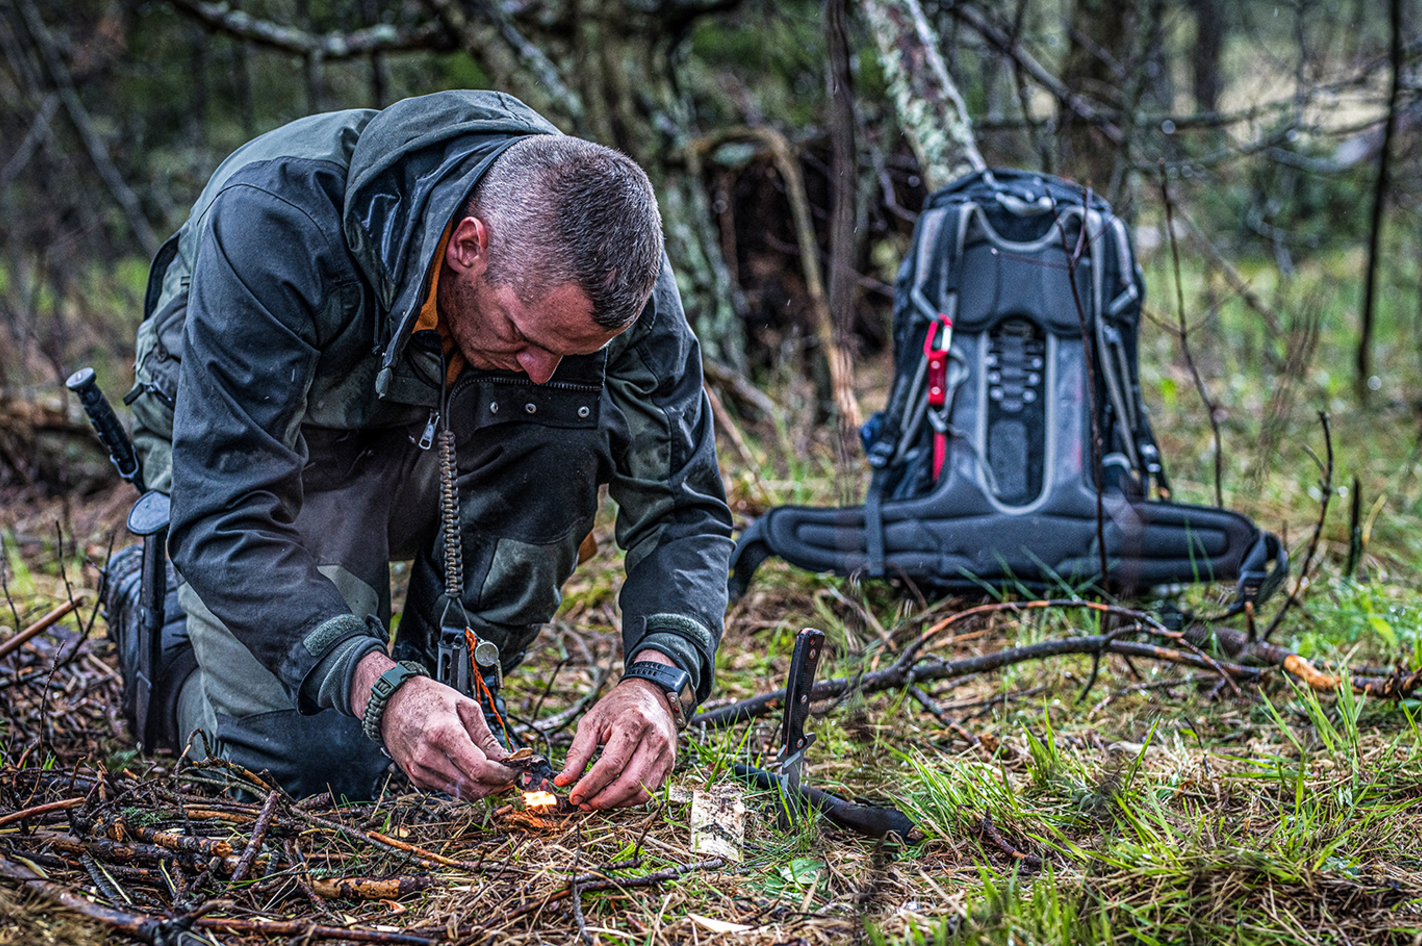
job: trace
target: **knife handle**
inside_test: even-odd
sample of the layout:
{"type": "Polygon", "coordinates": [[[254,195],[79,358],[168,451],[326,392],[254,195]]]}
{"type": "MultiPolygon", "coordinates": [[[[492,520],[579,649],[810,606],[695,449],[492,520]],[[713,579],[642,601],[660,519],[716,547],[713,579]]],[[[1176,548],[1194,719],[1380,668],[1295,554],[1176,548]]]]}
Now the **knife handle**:
{"type": "Polygon", "coordinates": [[[806,746],[803,728],[809,715],[810,699],[818,664],[824,650],[825,632],[812,628],[805,628],[797,635],[792,654],[784,714],[784,751],[787,756],[806,746]]]}

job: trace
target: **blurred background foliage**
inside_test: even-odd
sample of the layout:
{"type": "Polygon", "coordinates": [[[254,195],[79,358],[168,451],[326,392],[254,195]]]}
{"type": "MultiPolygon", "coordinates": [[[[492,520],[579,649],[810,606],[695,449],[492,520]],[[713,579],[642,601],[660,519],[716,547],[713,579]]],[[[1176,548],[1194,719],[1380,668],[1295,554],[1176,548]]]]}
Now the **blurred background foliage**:
{"type": "MultiPolygon", "coordinates": [[[[314,110],[382,106],[403,97],[456,87],[498,86],[523,98],[565,129],[621,147],[647,167],[662,196],[670,246],[690,315],[712,360],[763,386],[798,377],[811,387],[809,421],[831,412],[787,189],[763,139],[737,131],[772,128],[790,143],[802,170],[822,266],[828,263],[832,147],[826,19],[836,5],[847,13],[855,159],[853,287],[829,301],[857,357],[859,392],[870,408],[883,387],[892,281],[926,190],[888,93],[876,43],[860,5],[841,0],[245,0],[0,0],[0,393],[10,399],[51,393],[75,366],[93,362],[111,393],[124,391],[149,259],[224,155],[250,137],[314,110]]],[[[1370,406],[1389,442],[1389,475],[1411,477],[1422,405],[1422,265],[1418,0],[1381,4],[1357,0],[979,0],[922,0],[923,15],[970,110],[978,144],[989,164],[1041,169],[1091,184],[1132,224],[1149,277],[1151,319],[1142,353],[1149,405],[1161,413],[1168,458],[1186,482],[1208,478],[1210,446],[1177,337],[1184,317],[1204,380],[1222,406],[1232,488],[1252,495],[1268,453],[1316,430],[1315,411],[1370,406]],[[1367,375],[1354,377],[1374,206],[1390,103],[1394,120],[1376,268],[1376,336],[1367,375]],[[1176,289],[1171,244],[1182,258],[1183,285],[1176,289]],[[1167,193],[1176,227],[1165,228],[1167,193]]],[[[1312,482],[1310,463],[1294,479],[1312,482]]]]}

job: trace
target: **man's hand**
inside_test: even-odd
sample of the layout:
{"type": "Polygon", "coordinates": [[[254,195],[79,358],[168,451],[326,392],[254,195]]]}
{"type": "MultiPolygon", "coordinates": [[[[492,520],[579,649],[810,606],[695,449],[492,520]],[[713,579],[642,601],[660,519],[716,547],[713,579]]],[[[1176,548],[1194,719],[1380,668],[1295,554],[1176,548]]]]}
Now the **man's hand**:
{"type": "MultiPolygon", "coordinates": [[[[478,703],[429,677],[411,677],[389,698],[380,724],[387,752],[418,788],[446,792],[458,798],[470,799],[481,798],[507,788],[518,777],[515,771],[497,763],[510,754],[493,739],[478,703]]],[[[373,683],[395,663],[383,653],[373,652],[359,661],[352,686],[352,710],[358,717],[362,715],[373,683]]]]}
{"type": "MultiPolygon", "coordinates": [[[[634,678],[622,681],[581,719],[563,770],[555,778],[555,784],[564,787],[580,777],[599,744],[605,746],[602,756],[571,790],[570,801],[584,810],[601,809],[637,804],[650,799],[650,792],[660,787],[674,766],[677,744],[677,731],[671,709],[663,691],[650,681],[634,678]]],[[[671,661],[658,651],[643,650],[630,662],[651,661],[671,665],[671,661]]]]}

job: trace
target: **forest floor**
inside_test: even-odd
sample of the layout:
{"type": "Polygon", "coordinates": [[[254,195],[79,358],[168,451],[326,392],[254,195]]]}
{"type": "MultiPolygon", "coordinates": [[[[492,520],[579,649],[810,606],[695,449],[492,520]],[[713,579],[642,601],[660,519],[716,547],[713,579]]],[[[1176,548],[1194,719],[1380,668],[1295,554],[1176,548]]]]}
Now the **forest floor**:
{"type": "MultiPolygon", "coordinates": [[[[1115,656],[1062,656],[816,704],[807,783],[908,813],[922,834],[902,843],[873,841],[814,819],[782,831],[772,794],[745,788],[730,772],[735,761],[773,767],[777,717],[685,734],[671,782],[646,806],[606,813],[540,814],[510,795],[470,804],[413,792],[394,781],[374,804],[290,799],[252,773],[135,754],[118,712],[120,685],[97,601],[100,562],[125,539],[121,524],[131,494],[115,486],[81,502],[14,493],[4,501],[4,600],[0,605],[0,700],[0,943],[88,944],[137,938],[166,943],[845,943],[1422,943],[1422,761],[1417,702],[1313,690],[1278,668],[1235,682],[1206,667],[1115,656]],[[75,609],[13,651],[3,642],[71,600],[75,609]],[[56,905],[65,895],[86,914],[108,910],[102,923],[56,905]]],[[[728,615],[711,708],[783,687],[794,635],[805,625],[825,630],[831,647],[820,676],[849,676],[889,666],[918,640],[925,656],[948,661],[1120,627],[1115,616],[1081,605],[985,608],[920,642],[923,633],[987,597],[924,601],[911,590],[809,574],[771,561],[728,615]]],[[[600,550],[568,583],[564,607],[524,667],[508,680],[510,707],[557,762],[567,745],[579,700],[616,678],[619,646],[615,600],[621,565],[607,508],[595,528],[600,550]]],[[[1276,639],[1327,667],[1416,668],[1416,610],[1409,592],[1391,601],[1377,583],[1337,576],[1338,543],[1324,540],[1317,561],[1328,563],[1276,639]]],[[[723,447],[732,502],[741,523],[771,502],[828,501],[861,488],[834,471],[823,445],[793,439],[784,426],[723,447]]],[[[1201,614],[1219,613],[1233,589],[1195,585],[1181,601],[1201,614]]],[[[1312,512],[1297,506],[1292,544],[1298,557],[1312,512]]]]}

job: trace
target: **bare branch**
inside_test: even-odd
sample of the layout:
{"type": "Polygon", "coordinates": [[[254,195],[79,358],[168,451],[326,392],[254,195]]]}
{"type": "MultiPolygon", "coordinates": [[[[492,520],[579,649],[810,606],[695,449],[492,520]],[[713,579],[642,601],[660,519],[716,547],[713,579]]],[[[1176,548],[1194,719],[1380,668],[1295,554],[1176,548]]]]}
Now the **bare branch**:
{"type": "Polygon", "coordinates": [[[71,75],[32,0],[19,0],[18,6],[32,40],[42,55],[46,69],[94,166],[110,192],[124,212],[129,226],[147,254],[151,256],[157,252],[159,242],[140,205],[136,195],[124,180],[111,158],[106,145],[95,127],[74,86],[71,75]]]}
{"type": "Polygon", "coordinates": [[[447,50],[455,46],[442,24],[429,22],[412,29],[402,29],[393,25],[381,24],[348,33],[315,33],[257,18],[234,8],[229,3],[200,0],[169,0],[172,6],[210,29],[250,43],[306,57],[317,56],[326,61],[350,59],[373,53],[418,50],[447,50]]]}
{"type": "MultiPolygon", "coordinates": [[[[545,93],[558,102],[568,116],[576,123],[582,122],[585,111],[581,97],[566,85],[556,65],[534,44],[521,34],[512,20],[497,2],[480,2],[478,6],[494,25],[500,37],[533,74],[545,93]]],[[[426,0],[426,4],[432,9],[449,30],[460,37],[467,48],[476,49],[483,45],[483,40],[476,34],[473,23],[457,0],[426,0]]]]}
{"type": "Polygon", "coordinates": [[[949,5],[949,13],[976,31],[986,40],[1013,61],[1019,68],[1079,117],[1097,127],[1106,138],[1116,145],[1123,145],[1124,137],[1120,129],[1090,102],[1070,89],[1059,79],[1053,75],[1004,31],[989,21],[987,17],[968,4],[959,2],[949,5]]]}

